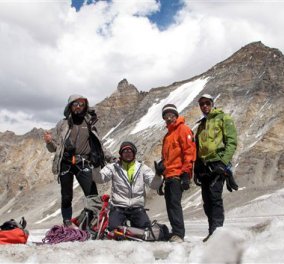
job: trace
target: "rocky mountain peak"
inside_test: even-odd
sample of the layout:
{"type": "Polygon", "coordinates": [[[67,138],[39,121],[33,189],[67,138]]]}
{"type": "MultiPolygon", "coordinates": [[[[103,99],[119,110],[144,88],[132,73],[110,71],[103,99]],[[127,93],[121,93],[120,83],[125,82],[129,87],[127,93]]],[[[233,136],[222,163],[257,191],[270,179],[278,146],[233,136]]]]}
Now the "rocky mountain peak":
{"type": "Polygon", "coordinates": [[[40,128],[38,129],[39,128],[34,128],[23,136],[26,138],[30,138],[42,140],[44,130],[40,128]]]}
{"type": "Polygon", "coordinates": [[[3,139],[8,139],[8,140],[17,136],[16,135],[14,132],[7,130],[4,132],[0,132],[0,137],[3,139]]]}
{"type": "Polygon", "coordinates": [[[135,110],[139,104],[139,103],[144,97],[146,93],[140,92],[138,90],[133,84],[128,83],[127,79],[122,79],[118,84],[117,88],[115,92],[111,94],[111,96],[105,99],[101,102],[96,105],[96,111],[100,120],[97,124],[98,131],[103,135],[109,131],[110,129],[114,127],[126,118],[126,116],[131,115],[135,110]]]}
{"type": "Polygon", "coordinates": [[[278,49],[272,48],[265,46],[262,42],[258,41],[260,42],[254,42],[247,45],[243,47],[227,59],[213,67],[214,70],[221,68],[228,67],[231,65],[235,65],[242,64],[246,66],[253,65],[261,65],[259,64],[264,65],[268,63],[274,63],[280,60],[284,60],[283,54],[278,49]]]}
{"type": "Polygon", "coordinates": [[[139,92],[136,87],[132,84],[129,84],[127,80],[128,79],[124,79],[122,80],[118,83],[117,90],[118,92],[123,93],[130,92],[139,93],[139,92]]]}
{"type": "Polygon", "coordinates": [[[255,54],[253,55],[269,53],[270,55],[273,51],[275,54],[275,55],[282,56],[284,55],[279,50],[275,48],[271,48],[265,45],[260,41],[256,42],[254,42],[250,43],[243,47],[237,52],[234,54],[233,55],[233,56],[237,54],[243,54],[241,53],[248,54],[255,54]]]}

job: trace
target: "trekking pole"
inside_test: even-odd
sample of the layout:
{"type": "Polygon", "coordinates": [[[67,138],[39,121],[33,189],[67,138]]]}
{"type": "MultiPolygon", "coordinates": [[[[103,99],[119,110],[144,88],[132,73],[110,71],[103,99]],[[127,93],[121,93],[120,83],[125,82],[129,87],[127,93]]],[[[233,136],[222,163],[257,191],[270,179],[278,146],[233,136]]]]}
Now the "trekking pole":
{"type": "Polygon", "coordinates": [[[85,223],[89,221],[88,220],[87,217],[88,219],[86,211],[84,217],[82,220],[79,226],[78,225],[79,229],[83,229],[81,230],[85,229],[83,227],[84,224],[86,224],[87,227],[88,223],[87,224],[85,223]]]}
{"type": "Polygon", "coordinates": [[[88,231],[92,236],[92,240],[93,238],[93,237],[97,237],[97,232],[93,231],[89,226],[89,224],[86,229],[86,231],[88,231]]]}
{"type": "Polygon", "coordinates": [[[85,212],[85,216],[84,216],[83,220],[80,225],[79,228],[83,230],[83,225],[85,222],[85,228],[87,232],[93,236],[96,236],[96,233],[92,230],[91,229],[89,225],[90,224],[89,221],[89,217],[88,212],[85,212]]]}
{"type": "Polygon", "coordinates": [[[100,237],[100,235],[103,223],[104,223],[105,217],[104,215],[103,217],[99,227],[98,233],[96,239],[97,241],[100,237]]]}

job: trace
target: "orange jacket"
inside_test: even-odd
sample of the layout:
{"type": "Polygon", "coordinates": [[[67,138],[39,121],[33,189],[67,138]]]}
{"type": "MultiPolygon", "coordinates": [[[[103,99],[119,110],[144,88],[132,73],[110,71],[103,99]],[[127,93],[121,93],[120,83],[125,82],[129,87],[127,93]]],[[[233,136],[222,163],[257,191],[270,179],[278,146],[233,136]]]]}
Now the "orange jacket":
{"type": "Polygon", "coordinates": [[[184,172],[189,173],[191,179],[192,173],[193,163],[196,159],[196,145],[195,145],[193,133],[189,127],[185,123],[185,118],[181,116],[177,118],[176,122],[167,126],[168,132],[165,136],[163,140],[162,155],[163,163],[165,167],[164,176],[165,178],[174,177],[178,176],[184,172]]]}

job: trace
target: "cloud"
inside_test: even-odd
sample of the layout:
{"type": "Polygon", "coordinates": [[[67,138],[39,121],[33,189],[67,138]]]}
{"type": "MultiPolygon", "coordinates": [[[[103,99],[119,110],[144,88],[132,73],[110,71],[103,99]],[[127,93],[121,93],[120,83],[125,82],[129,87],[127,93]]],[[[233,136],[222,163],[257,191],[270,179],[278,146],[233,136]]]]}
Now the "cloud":
{"type": "Polygon", "coordinates": [[[25,134],[27,131],[27,127],[31,128],[29,130],[33,128],[39,128],[48,129],[52,127],[53,125],[52,123],[41,121],[37,121],[33,115],[25,114],[27,113],[19,111],[15,112],[11,112],[5,109],[1,109],[3,110],[0,110],[0,131],[17,131],[17,134],[25,134]]]}
{"type": "Polygon", "coordinates": [[[27,132],[36,124],[45,124],[54,125],[62,116],[62,112],[70,94],[78,93],[88,97],[91,104],[95,104],[111,94],[121,79],[126,78],[140,90],[146,90],[194,76],[203,72],[229,56],[243,46],[251,42],[260,40],[266,45],[284,50],[284,37],[282,33],[283,17],[280,13],[284,5],[282,1],[269,2],[241,1],[184,1],[183,7],[175,16],[172,24],[162,31],[148,17],[161,8],[162,1],[149,0],[115,1],[99,1],[92,5],[84,5],[78,13],[65,1],[18,1],[0,1],[0,93],[0,113],[5,110],[6,115],[24,114],[23,120],[27,120],[26,131],[17,127],[18,118],[14,123],[2,118],[1,130],[11,129],[19,133],[27,132]]]}

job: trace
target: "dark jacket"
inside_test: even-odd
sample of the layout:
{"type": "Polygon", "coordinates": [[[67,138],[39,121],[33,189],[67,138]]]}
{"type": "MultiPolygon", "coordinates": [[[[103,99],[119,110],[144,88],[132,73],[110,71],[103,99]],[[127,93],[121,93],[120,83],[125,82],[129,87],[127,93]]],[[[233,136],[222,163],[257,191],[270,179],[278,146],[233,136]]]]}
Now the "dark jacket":
{"type": "Polygon", "coordinates": [[[70,106],[75,100],[82,98],[86,100],[87,104],[87,110],[84,118],[89,128],[90,136],[90,145],[91,147],[90,160],[95,167],[104,166],[104,161],[105,157],[104,156],[103,147],[95,126],[96,118],[95,113],[90,114],[90,110],[88,100],[82,96],[78,95],[72,95],[69,99],[64,111],[65,118],[59,121],[55,129],[55,133],[53,133],[51,142],[46,144],[48,151],[55,152],[54,160],[53,161],[52,171],[56,176],[60,171],[60,167],[64,151],[65,143],[69,136],[71,132],[72,126],[72,119],[71,115],[70,106]]]}

